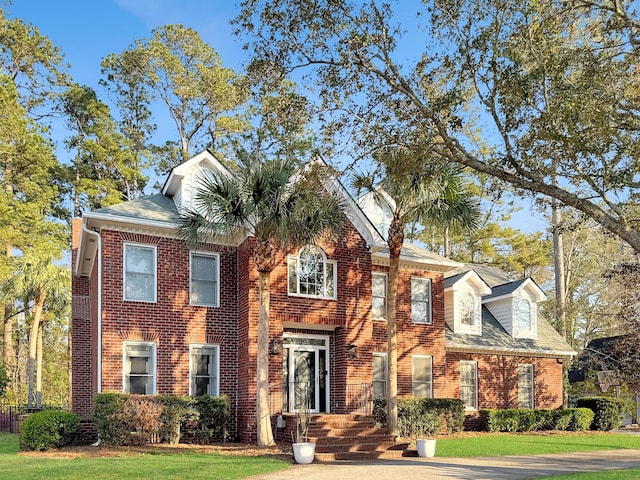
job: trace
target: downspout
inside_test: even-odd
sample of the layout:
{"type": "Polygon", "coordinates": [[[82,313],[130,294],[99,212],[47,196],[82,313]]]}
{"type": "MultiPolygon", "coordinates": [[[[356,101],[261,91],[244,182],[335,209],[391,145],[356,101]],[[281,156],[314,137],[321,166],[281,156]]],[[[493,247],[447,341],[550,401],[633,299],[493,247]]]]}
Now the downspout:
{"type": "Polygon", "coordinates": [[[100,233],[89,229],[83,221],[82,226],[82,231],[89,235],[95,235],[97,239],[97,249],[96,256],[98,272],[97,273],[98,278],[97,287],[97,393],[101,393],[101,382],[102,376],[101,367],[102,363],[101,352],[101,348],[102,312],[102,264],[101,259],[102,241],[100,233]]]}

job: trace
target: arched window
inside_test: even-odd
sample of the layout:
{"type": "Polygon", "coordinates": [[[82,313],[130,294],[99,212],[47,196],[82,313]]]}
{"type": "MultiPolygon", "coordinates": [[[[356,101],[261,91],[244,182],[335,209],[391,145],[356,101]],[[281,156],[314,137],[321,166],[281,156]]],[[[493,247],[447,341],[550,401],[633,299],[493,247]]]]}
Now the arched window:
{"type": "Polygon", "coordinates": [[[475,325],[476,313],[476,306],[475,299],[474,295],[470,292],[462,292],[460,295],[460,299],[461,325],[470,326],[475,325]]]}
{"type": "Polygon", "coordinates": [[[519,326],[520,331],[530,331],[532,328],[532,320],[531,303],[526,299],[520,299],[518,303],[518,312],[517,310],[519,326]]]}
{"type": "Polygon", "coordinates": [[[298,256],[290,256],[288,260],[288,274],[289,294],[309,296],[335,298],[335,287],[334,283],[336,266],[335,262],[327,260],[325,253],[320,247],[312,245],[307,245],[301,249],[298,256]]]}

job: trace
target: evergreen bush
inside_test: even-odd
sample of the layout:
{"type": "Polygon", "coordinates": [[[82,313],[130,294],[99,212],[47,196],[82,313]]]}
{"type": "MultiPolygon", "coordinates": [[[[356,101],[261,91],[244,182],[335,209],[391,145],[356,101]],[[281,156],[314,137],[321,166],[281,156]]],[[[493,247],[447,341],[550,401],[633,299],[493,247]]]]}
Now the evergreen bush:
{"type": "Polygon", "coordinates": [[[71,444],[74,439],[79,427],[79,419],[74,413],[56,410],[47,410],[30,414],[24,422],[21,431],[21,444],[26,448],[30,450],[43,451],[52,448],[59,448],[71,444]]]}

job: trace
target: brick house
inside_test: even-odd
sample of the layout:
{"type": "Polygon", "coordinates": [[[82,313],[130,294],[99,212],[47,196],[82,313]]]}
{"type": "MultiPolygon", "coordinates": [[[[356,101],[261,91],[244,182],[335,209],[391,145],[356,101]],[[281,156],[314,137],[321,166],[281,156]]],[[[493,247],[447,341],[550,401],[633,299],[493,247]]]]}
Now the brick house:
{"type": "MultiPolygon", "coordinates": [[[[72,405],[81,418],[90,418],[93,397],[97,392],[116,391],[150,394],[226,394],[232,401],[232,433],[244,442],[256,440],[255,389],[258,306],[258,276],[251,259],[252,238],[240,235],[227,242],[192,251],[174,235],[180,209],[189,204],[200,170],[225,168],[207,150],[171,170],[161,193],[89,212],[73,222],[72,405]]],[[[472,417],[480,408],[530,406],[549,409],[562,405],[562,368],[574,352],[537,312],[536,304],[546,297],[530,278],[513,283],[486,269],[465,266],[408,244],[403,248],[398,293],[398,386],[400,396],[462,397],[472,417]]],[[[336,414],[368,411],[371,395],[384,395],[387,339],[385,315],[388,254],[383,237],[358,205],[336,181],[332,186],[345,192],[347,225],[341,238],[318,245],[307,245],[296,251],[284,252],[271,277],[270,362],[271,410],[274,417],[295,411],[300,394],[293,386],[303,380],[310,380],[309,405],[311,412],[336,414]]]]}

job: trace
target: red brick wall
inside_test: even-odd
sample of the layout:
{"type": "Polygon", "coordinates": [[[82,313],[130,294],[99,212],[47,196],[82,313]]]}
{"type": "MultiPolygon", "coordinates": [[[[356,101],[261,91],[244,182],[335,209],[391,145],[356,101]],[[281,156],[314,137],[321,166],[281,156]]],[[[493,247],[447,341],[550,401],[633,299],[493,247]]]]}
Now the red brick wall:
{"type": "Polygon", "coordinates": [[[563,398],[563,366],[554,358],[543,358],[455,353],[447,353],[447,371],[448,387],[445,396],[456,398],[460,397],[459,378],[459,368],[461,360],[476,361],[478,366],[478,408],[518,408],[517,388],[518,378],[518,364],[530,364],[534,365],[535,395],[534,404],[536,409],[554,409],[562,406],[563,398]]]}

